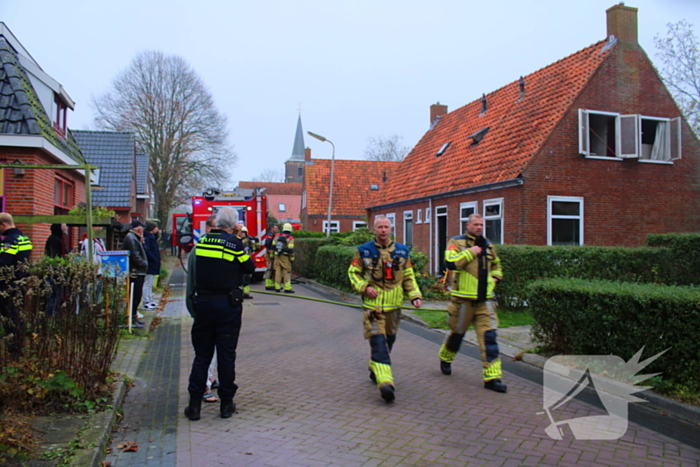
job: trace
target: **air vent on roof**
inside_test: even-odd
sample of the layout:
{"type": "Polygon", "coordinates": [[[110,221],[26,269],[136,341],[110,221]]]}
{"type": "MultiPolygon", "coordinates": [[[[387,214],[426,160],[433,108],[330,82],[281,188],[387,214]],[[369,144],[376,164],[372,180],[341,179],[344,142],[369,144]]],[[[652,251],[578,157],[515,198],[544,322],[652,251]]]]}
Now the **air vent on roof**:
{"type": "Polygon", "coordinates": [[[482,93],[482,101],[481,99],[482,107],[481,114],[484,114],[487,110],[487,100],[484,93],[483,95],[482,93]]]}
{"type": "Polygon", "coordinates": [[[522,100],[525,94],[525,84],[524,79],[521,75],[519,82],[519,86],[520,92],[519,100],[522,100]]]}
{"type": "Polygon", "coordinates": [[[448,142],[444,144],[443,145],[438,151],[436,154],[436,157],[438,157],[442,156],[451,144],[451,142],[448,142]]]}
{"type": "Polygon", "coordinates": [[[378,185],[374,184],[371,184],[370,187],[371,190],[378,190],[378,185]]]}
{"type": "Polygon", "coordinates": [[[489,126],[485,128],[480,130],[467,138],[472,139],[472,144],[471,142],[470,147],[478,144],[484,138],[486,134],[489,130],[489,126]]]}

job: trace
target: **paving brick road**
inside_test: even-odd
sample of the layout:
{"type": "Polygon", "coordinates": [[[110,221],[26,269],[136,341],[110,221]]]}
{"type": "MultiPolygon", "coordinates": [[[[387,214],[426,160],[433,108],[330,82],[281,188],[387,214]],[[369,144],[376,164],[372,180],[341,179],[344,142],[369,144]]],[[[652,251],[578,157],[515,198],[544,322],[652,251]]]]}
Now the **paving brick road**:
{"type": "MultiPolygon", "coordinates": [[[[181,413],[187,402],[187,380],[193,356],[189,336],[191,322],[177,293],[148,348],[140,368],[141,389],[128,395],[124,406],[126,428],[115,434],[114,442],[139,439],[138,453],[115,453],[107,458],[115,466],[321,466],[556,466],[607,465],[700,466],[700,450],[671,438],[673,430],[663,429],[665,435],[631,422],[626,434],[617,441],[577,441],[571,436],[563,440],[554,441],[544,433],[549,421],[542,411],[542,386],[506,370],[507,395],[484,390],[480,378],[480,361],[465,355],[458,355],[450,378],[440,374],[437,356],[439,339],[401,329],[392,355],[398,395],[395,403],[387,405],[367,376],[368,345],[362,337],[360,312],[352,308],[283,296],[255,294],[255,300],[246,301],[238,355],[238,409],[233,418],[225,420],[218,417],[218,405],[203,404],[202,419],[192,423],[181,413]],[[177,408],[167,399],[180,395],[177,408]],[[171,337],[177,328],[179,343],[171,337]],[[163,368],[178,363],[180,368],[163,368]]],[[[563,418],[606,414],[601,410],[580,401],[570,401],[559,416],[563,418]]],[[[312,290],[298,284],[297,293],[312,297],[322,297],[312,290]]],[[[672,421],[673,428],[681,432],[698,428],[672,421]]]]}

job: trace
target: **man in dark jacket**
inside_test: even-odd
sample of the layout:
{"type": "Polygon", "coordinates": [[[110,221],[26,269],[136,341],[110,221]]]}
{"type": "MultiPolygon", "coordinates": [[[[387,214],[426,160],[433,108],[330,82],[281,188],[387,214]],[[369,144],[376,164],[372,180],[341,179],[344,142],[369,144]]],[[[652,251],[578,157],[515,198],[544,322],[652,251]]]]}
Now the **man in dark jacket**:
{"type": "Polygon", "coordinates": [[[148,262],[148,267],[145,278],[143,290],[143,308],[150,310],[156,309],[159,305],[153,300],[152,291],[155,279],[159,275],[161,263],[160,250],[156,236],[159,232],[158,225],[152,221],[147,221],[144,236],[145,241],[144,246],[148,262]]]}
{"type": "Polygon", "coordinates": [[[1,212],[0,217],[0,236],[4,237],[0,245],[0,269],[12,269],[8,272],[3,271],[0,281],[0,290],[8,293],[0,298],[0,313],[3,318],[3,324],[6,334],[16,334],[10,348],[13,353],[19,353],[21,348],[21,333],[17,334],[18,326],[21,330],[20,317],[18,311],[21,307],[25,289],[22,279],[29,274],[24,267],[29,261],[32,245],[30,239],[26,236],[15,226],[12,216],[8,213],[1,212]]]}
{"type": "Polygon", "coordinates": [[[123,248],[130,252],[129,265],[132,288],[131,313],[132,319],[132,326],[138,328],[143,328],[143,322],[138,319],[138,306],[141,301],[145,277],[148,267],[148,262],[143,242],[143,232],[145,225],[139,220],[134,220],[131,224],[131,228],[124,239],[123,244],[123,248]]]}
{"type": "Polygon", "coordinates": [[[45,255],[51,257],[64,257],[66,252],[63,228],[63,224],[52,224],[50,228],[51,234],[48,238],[45,245],[45,255]]]}

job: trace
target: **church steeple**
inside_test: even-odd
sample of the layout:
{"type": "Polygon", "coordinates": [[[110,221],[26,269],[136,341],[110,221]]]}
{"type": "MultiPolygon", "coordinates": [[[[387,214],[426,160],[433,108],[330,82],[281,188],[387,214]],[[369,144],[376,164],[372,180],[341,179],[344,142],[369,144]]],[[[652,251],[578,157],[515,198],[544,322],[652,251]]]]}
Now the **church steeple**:
{"type": "Polygon", "coordinates": [[[301,115],[299,114],[297,125],[295,138],[292,153],[290,160],[299,160],[303,161],[305,149],[304,138],[301,119],[301,115]]]}
{"type": "Polygon", "coordinates": [[[291,157],[285,162],[285,182],[290,183],[302,183],[303,181],[305,160],[305,149],[304,138],[301,119],[301,115],[299,113],[296,130],[294,144],[291,157]]]}

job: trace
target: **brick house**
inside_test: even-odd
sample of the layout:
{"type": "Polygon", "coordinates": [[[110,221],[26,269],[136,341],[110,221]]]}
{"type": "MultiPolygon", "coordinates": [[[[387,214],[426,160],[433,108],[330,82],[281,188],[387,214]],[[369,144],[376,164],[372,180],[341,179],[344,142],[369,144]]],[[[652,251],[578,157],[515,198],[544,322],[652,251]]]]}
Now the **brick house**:
{"type": "MultiPolygon", "coordinates": [[[[400,163],[396,162],[357,160],[336,160],[334,162],[334,175],[331,221],[330,232],[341,232],[352,231],[367,225],[367,207],[374,195],[383,195],[386,191],[387,182],[392,179],[392,175],[400,163]]],[[[311,159],[311,150],[307,148],[305,154],[305,172],[303,180],[301,216],[303,228],[308,231],[325,232],[328,221],[328,208],[330,192],[331,159],[311,159]]]]}
{"type": "MultiPolygon", "coordinates": [[[[0,162],[7,163],[62,165],[80,165],[86,162],[68,127],[67,122],[69,111],[74,109],[75,103],[60,84],[43,70],[4,23],[0,22],[0,162]]],[[[85,201],[85,172],[74,169],[28,169],[0,169],[0,209],[17,216],[41,216],[64,215],[79,202],[85,201]]],[[[32,259],[38,258],[43,252],[43,246],[50,233],[50,224],[42,223],[27,224],[18,222],[18,227],[31,238],[33,245],[32,259]]],[[[77,244],[77,228],[71,228],[68,240],[71,247],[77,244]]]]}
{"type": "Polygon", "coordinates": [[[265,188],[264,194],[266,195],[267,208],[268,213],[275,217],[280,223],[288,223],[297,224],[301,223],[300,216],[302,192],[302,183],[290,183],[258,182],[241,181],[238,188],[249,189],[265,188]]]}
{"type": "Polygon", "coordinates": [[[367,204],[370,218],[383,213],[393,220],[397,241],[405,242],[408,231],[416,248],[430,255],[432,272],[444,271],[443,254],[449,237],[464,233],[464,220],[475,211],[485,216],[486,236],[496,243],[547,245],[559,244],[640,246],[648,233],[700,231],[700,145],[637,39],[637,9],[618,4],[607,10],[607,38],[448,113],[446,105],[431,105],[431,126],[388,181],[383,194],[367,204]]]}

